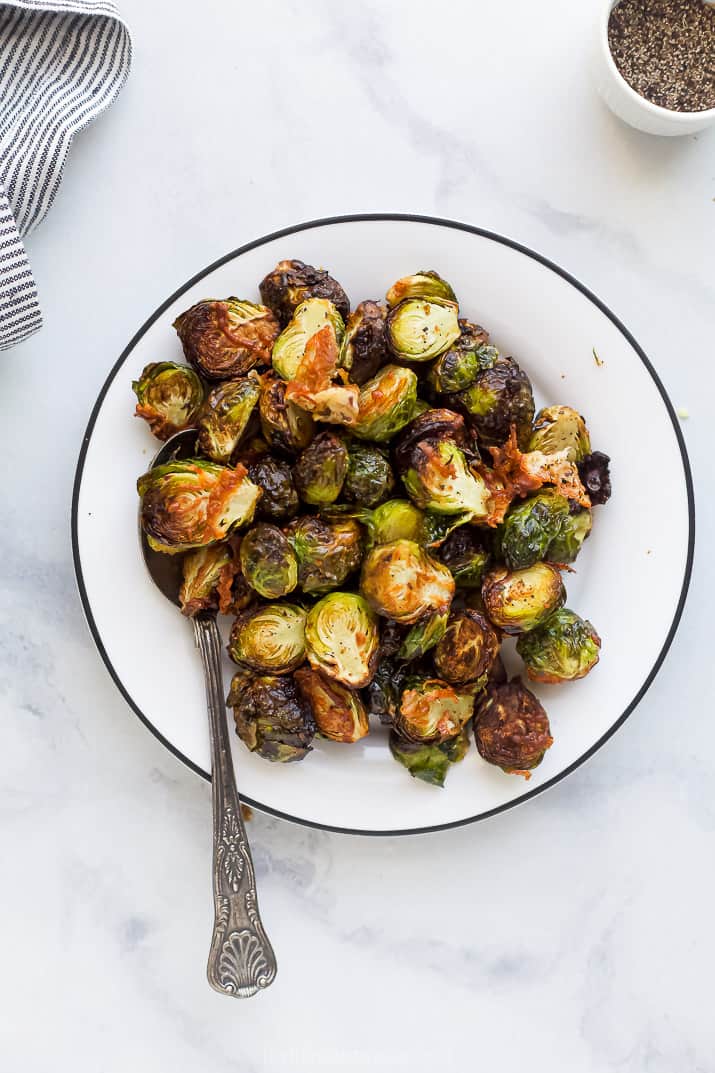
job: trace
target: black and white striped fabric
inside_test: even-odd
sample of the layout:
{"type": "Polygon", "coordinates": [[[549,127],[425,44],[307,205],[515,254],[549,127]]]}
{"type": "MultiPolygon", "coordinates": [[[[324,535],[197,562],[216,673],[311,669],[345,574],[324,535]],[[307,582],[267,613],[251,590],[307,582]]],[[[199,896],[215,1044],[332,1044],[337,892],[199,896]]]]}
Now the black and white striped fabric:
{"type": "Polygon", "coordinates": [[[110,0],[18,0],[0,3],[0,351],[27,338],[41,326],[42,320],[36,287],[21,237],[32,232],[46,215],[60,184],[64,165],[74,135],[99,115],[115,98],[128,75],[131,59],[131,37],[115,6],[110,0]]]}

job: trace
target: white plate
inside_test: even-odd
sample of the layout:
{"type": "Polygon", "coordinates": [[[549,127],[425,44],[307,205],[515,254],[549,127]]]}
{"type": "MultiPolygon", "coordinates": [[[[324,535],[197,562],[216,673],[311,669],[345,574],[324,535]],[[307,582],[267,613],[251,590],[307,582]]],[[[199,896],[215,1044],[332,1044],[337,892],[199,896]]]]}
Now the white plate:
{"type": "MultiPolygon", "coordinates": [[[[568,606],[592,620],[604,641],[599,665],[583,682],[536,688],[550,716],[555,743],[528,783],[484,763],[473,746],[441,790],[412,779],[390,756],[384,729],[376,726],[368,738],[352,746],[320,741],[304,763],[274,766],[247,752],[235,738],[234,755],[242,799],[262,810],[320,827],[366,833],[400,833],[445,827],[479,819],[531,797],[577,767],[613,733],[645,693],[664,658],[680,618],[691,568],[694,520],[690,471],[678,424],[663,388],[643,352],[613,314],[575,279],[540,256],[501,237],[465,225],[432,219],[382,215],[338,218],[297,226],[251,243],[204,270],[172,296],[143,326],[112,369],[92,413],[79,460],[73,500],[73,547],[79,587],[90,629],[113,679],[135,712],[175,754],[208,779],[210,763],[203,680],[190,626],[149,582],[137,543],[135,478],[146,468],[157,446],[145,423],[134,419],[130,382],[149,361],[181,359],[181,348],[170,323],[182,310],[201,298],[235,294],[256,299],[258,283],[280,258],[294,258],[329,267],[354,301],[382,296],[395,279],[419,268],[434,268],[454,285],[464,315],[488,327],[498,348],[515,356],[532,378],[538,405],[568,403],[586,415],[594,447],[611,455],[614,493],[608,506],[595,508],[595,528],[578,560],[578,572],[567,576],[568,606]]],[[[226,684],[232,668],[226,657],[226,684]]]]}

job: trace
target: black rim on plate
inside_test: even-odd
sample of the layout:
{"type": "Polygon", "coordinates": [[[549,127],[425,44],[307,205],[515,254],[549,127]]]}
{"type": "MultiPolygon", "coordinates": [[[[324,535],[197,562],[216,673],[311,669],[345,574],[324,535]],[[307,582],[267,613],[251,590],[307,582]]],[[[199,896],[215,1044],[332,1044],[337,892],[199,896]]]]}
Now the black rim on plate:
{"type": "Polygon", "coordinates": [[[116,686],[133,711],[161,743],[192,770],[210,782],[211,776],[165,738],[130,696],[112,663],[104,646],[93,616],[83,577],[78,540],[78,501],[85,459],[95,424],[105,396],[116,375],[133,349],[151,325],[184,293],[211,272],[248,251],[278,239],[316,228],[354,222],[392,221],[421,223],[468,232],[509,247],[538,262],[565,280],[584,295],[615,325],[637,354],[655,383],[671,420],[681,455],[687,492],[689,523],[688,547],[682,587],[671,625],[655,663],[635,697],[602,737],[565,769],[542,784],[510,801],[473,816],[433,826],[392,830],[352,829],[305,819],[276,809],[264,803],[241,795],[243,802],[263,812],[310,827],[342,833],[377,836],[387,836],[426,833],[454,828],[486,819],[527,801],[564,779],[596,752],[618,729],[643,698],[663,663],[676,632],[684,607],[692,570],[695,529],[695,515],[692,476],[683,436],[675,412],[661,380],[644,352],[632,335],[612,311],[575,277],[542,255],[517,242],[490,231],[464,223],[429,216],[395,213],[369,213],[331,217],[310,221],[280,230],[246,244],[218,259],[177,289],[145,322],[121,354],[108,375],[92,411],[82,443],[73,488],[71,524],[73,557],[77,582],[85,616],[95,644],[116,686]]]}

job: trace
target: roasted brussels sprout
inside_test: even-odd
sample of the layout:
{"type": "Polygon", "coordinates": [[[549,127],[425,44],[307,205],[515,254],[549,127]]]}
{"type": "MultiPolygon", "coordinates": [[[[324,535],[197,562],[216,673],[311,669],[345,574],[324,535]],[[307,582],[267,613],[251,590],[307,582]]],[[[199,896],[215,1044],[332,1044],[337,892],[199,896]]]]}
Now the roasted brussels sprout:
{"type": "Polygon", "coordinates": [[[305,630],[308,659],[314,670],[318,670],[352,688],[359,688],[366,685],[372,677],[376,666],[379,643],[377,622],[366,600],[354,593],[333,592],[319,600],[308,613],[305,630]]]}
{"type": "Polygon", "coordinates": [[[279,675],[291,672],[305,660],[305,610],[292,604],[271,603],[243,611],[236,619],[233,625],[228,645],[228,653],[232,660],[265,674],[279,675]]]}
{"type": "Polygon", "coordinates": [[[248,465],[248,472],[251,479],[262,491],[257,513],[259,517],[273,521],[283,521],[292,518],[299,510],[299,497],[293,481],[292,470],[287,462],[266,455],[248,465]]]}
{"type": "Polygon", "coordinates": [[[501,535],[501,554],[509,569],[518,570],[531,566],[539,560],[556,558],[550,554],[551,546],[559,537],[569,517],[569,501],[553,490],[545,490],[521,502],[512,505],[505,518],[501,535]]]}
{"type": "Polygon", "coordinates": [[[422,542],[424,517],[422,512],[409,501],[400,499],[391,499],[380,505],[373,511],[370,527],[370,533],[373,544],[388,544],[401,539],[411,540],[418,543],[422,542]]]}
{"type": "Polygon", "coordinates": [[[513,500],[539,490],[545,485],[550,485],[573,506],[591,507],[591,502],[581,481],[577,465],[566,458],[564,452],[558,452],[554,455],[546,455],[539,451],[523,453],[518,447],[515,428],[512,426],[509,436],[503,447],[489,447],[492,458],[492,471],[484,469],[484,474],[493,493],[494,509],[487,524],[497,525],[503,520],[507,509],[513,500]]]}
{"type": "Polygon", "coordinates": [[[294,678],[303,697],[310,707],[320,735],[334,741],[344,743],[352,743],[366,736],[369,732],[368,716],[359,694],[336,681],[325,677],[319,672],[305,667],[295,671],[294,678]]]}
{"type": "Polygon", "coordinates": [[[441,299],[453,303],[457,302],[455,294],[449,283],[441,278],[437,273],[431,270],[424,270],[407,277],[403,277],[391,286],[386,295],[386,301],[391,309],[405,300],[413,298],[432,299],[441,299]]]}
{"type": "Polygon", "coordinates": [[[477,471],[470,469],[464,452],[454,441],[446,439],[435,442],[427,440],[415,444],[411,451],[409,466],[401,472],[405,487],[410,497],[417,506],[440,514],[453,515],[464,515],[464,519],[485,520],[490,511],[490,493],[485,481],[477,471]]]}
{"type": "Polygon", "coordinates": [[[242,573],[249,585],[265,599],[278,599],[294,590],[298,582],[298,563],[290,543],[282,531],[275,526],[267,523],[259,523],[248,531],[241,541],[240,558],[242,573]]]}
{"type": "Polygon", "coordinates": [[[394,365],[386,365],[376,375],[362,386],[359,395],[357,420],[351,431],[359,438],[382,443],[387,442],[413,418],[417,400],[417,376],[412,370],[394,365]]]}
{"type": "Polygon", "coordinates": [[[500,642],[497,632],[488,620],[475,609],[465,608],[451,613],[444,635],[434,650],[434,662],[438,675],[449,683],[458,685],[471,682],[484,681],[498,654],[500,642]]]}
{"type": "Polygon", "coordinates": [[[272,355],[273,369],[286,381],[293,380],[305,356],[307,346],[310,339],[326,326],[330,328],[339,347],[344,331],[343,320],[333,303],[324,299],[312,298],[298,305],[288,325],[281,333],[274,345],[272,355]]]}
{"type": "Polygon", "coordinates": [[[430,614],[421,621],[413,625],[405,636],[397,653],[398,658],[405,662],[411,662],[422,657],[425,653],[438,644],[444,636],[449,615],[448,610],[440,610],[430,614]]]}
{"type": "Polygon", "coordinates": [[[601,505],[606,503],[611,495],[611,483],[609,466],[610,460],[609,456],[599,451],[595,451],[583,458],[578,464],[578,470],[580,478],[589,496],[592,505],[601,505]]]}
{"type": "Polygon", "coordinates": [[[200,451],[214,461],[228,463],[246,429],[250,417],[258,401],[260,393],[260,384],[253,374],[245,378],[223,382],[217,385],[210,391],[198,416],[198,446],[200,451]]]}
{"type": "Polygon", "coordinates": [[[266,364],[270,362],[272,348],[279,331],[278,320],[268,308],[229,296],[225,301],[213,300],[200,301],[179,316],[174,323],[186,357],[202,376],[209,380],[233,379],[243,375],[257,364],[266,364]]]}
{"type": "Polygon", "coordinates": [[[510,572],[505,567],[494,567],[487,575],[482,586],[482,595],[488,616],[493,623],[509,634],[516,634],[530,630],[541,624],[564,603],[566,594],[560,572],[550,564],[538,562],[527,568],[510,572]]]}
{"type": "Polygon", "coordinates": [[[443,787],[451,764],[461,761],[469,747],[469,735],[466,727],[453,738],[440,743],[432,744],[411,741],[402,737],[393,730],[390,734],[389,745],[393,757],[407,769],[412,776],[430,784],[443,787]]]}
{"type": "Polygon", "coordinates": [[[491,367],[479,373],[471,386],[463,391],[447,396],[448,403],[467,415],[476,431],[480,447],[500,446],[507,441],[512,424],[516,429],[518,445],[523,450],[527,449],[535,408],[531,384],[529,378],[512,358],[499,356],[491,367]]]}
{"type": "Polygon", "coordinates": [[[387,343],[392,354],[399,359],[420,362],[430,361],[448,349],[459,336],[458,308],[455,302],[437,299],[411,298],[392,308],[387,318],[387,343]]]}
{"type": "Polygon", "coordinates": [[[459,733],[472,717],[474,710],[476,686],[455,687],[439,679],[417,675],[406,678],[394,724],[395,730],[402,736],[410,740],[420,742],[443,742],[459,733]]]}
{"type": "Polygon", "coordinates": [[[340,284],[323,269],[319,269],[297,260],[285,260],[278,263],[274,269],[260,283],[259,288],[262,300],[275,314],[283,326],[287,324],[297,307],[308,299],[315,298],[332,301],[343,319],[347,318],[350,307],[348,298],[340,284]]]}
{"type": "Polygon", "coordinates": [[[450,348],[438,357],[429,371],[428,380],[431,387],[438,394],[442,394],[459,392],[471,386],[481,372],[494,366],[499,355],[498,349],[488,344],[488,334],[484,329],[465,320],[459,320],[460,335],[450,348]]]}
{"type": "Polygon", "coordinates": [[[455,581],[457,588],[470,589],[480,588],[490,557],[489,551],[484,546],[483,538],[478,529],[469,525],[462,525],[451,533],[442,544],[439,553],[440,559],[449,569],[455,581]]]}
{"type": "Polygon", "coordinates": [[[541,409],[536,417],[528,446],[528,451],[539,451],[549,455],[565,450],[567,460],[574,462],[582,461],[591,451],[590,436],[583,417],[569,406],[557,405],[541,409]]]}
{"type": "Polygon", "coordinates": [[[301,498],[307,504],[318,506],[325,506],[334,502],[340,494],[348,472],[348,451],[343,440],[337,435],[329,431],[324,431],[315,437],[301,454],[294,468],[294,480],[301,498]]]}
{"type": "Polygon", "coordinates": [[[314,422],[310,415],[298,406],[286,400],[286,382],[277,377],[264,377],[259,402],[260,421],[264,437],[271,447],[292,454],[304,449],[312,439],[314,432],[314,422]]]}
{"type": "Polygon", "coordinates": [[[444,612],[449,608],[455,589],[454,581],[448,569],[433,559],[415,542],[401,539],[372,549],[364,559],[360,586],[363,594],[374,611],[401,624],[412,624],[434,612],[444,612]]]}
{"type": "Polygon", "coordinates": [[[214,543],[223,539],[232,531],[252,520],[261,491],[248,478],[246,468],[240,464],[232,468],[195,458],[173,461],[153,468],[138,479],[137,487],[141,500],[141,524],[153,549],[173,553],[214,543]]]}
{"type": "Polygon", "coordinates": [[[388,657],[384,659],[381,641],[380,658],[373,678],[363,691],[366,705],[369,714],[377,716],[383,725],[392,725],[398,710],[402,690],[407,672],[406,666],[388,657]]]}
{"type": "Polygon", "coordinates": [[[526,665],[528,677],[534,681],[548,683],[558,683],[585,677],[599,660],[600,638],[592,625],[572,611],[562,607],[537,628],[519,637],[516,648],[526,665]]]}
{"type": "Polygon", "coordinates": [[[223,543],[197,548],[186,553],[182,563],[182,575],[183,579],[179,594],[181,609],[184,615],[191,617],[201,611],[218,608],[219,602],[218,590],[222,577],[228,573],[232,576],[233,553],[229,545],[223,543]]]}
{"type": "Polygon", "coordinates": [[[233,677],[227,703],[233,710],[237,733],[248,749],[268,760],[278,762],[292,762],[302,760],[312,748],[315,726],[312,714],[291,676],[256,676],[254,672],[239,671],[233,677]]]}
{"type": "Polygon", "coordinates": [[[546,557],[548,561],[561,564],[568,564],[574,562],[577,557],[585,539],[589,536],[592,526],[592,515],[589,508],[577,508],[571,511],[565,519],[560,531],[549,545],[546,557]]]}
{"type": "Polygon", "coordinates": [[[342,491],[346,500],[367,508],[373,507],[386,498],[394,488],[395,480],[386,452],[375,446],[358,443],[350,446],[347,473],[342,491]]]}
{"type": "Polygon", "coordinates": [[[285,400],[294,403],[312,414],[316,421],[352,426],[357,422],[359,407],[359,388],[348,381],[346,373],[338,367],[339,352],[335,333],[331,325],[326,325],[308,339],[303,357],[298,365],[293,378],[286,386],[285,400]]]}
{"type": "Polygon", "coordinates": [[[490,685],[477,704],[474,724],[476,746],[482,758],[510,774],[519,774],[529,779],[531,770],[541,762],[546,751],[553,743],[547,714],[535,695],[526,688],[518,678],[514,678],[510,682],[498,685],[490,685]]]}
{"type": "Polygon", "coordinates": [[[402,474],[409,468],[415,447],[421,443],[427,443],[434,445],[444,440],[450,440],[464,449],[468,448],[466,428],[464,418],[456,412],[443,408],[428,408],[421,413],[414,416],[400,434],[393,447],[393,458],[398,471],[402,474]]]}
{"type": "Polygon", "coordinates": [[[179,431],[194,426],[204,395],[203,385],[194,370],[188,366],[171,362],[160,362],[147,364],[138,380],[132,381],[132,388],[137,398],[135,414],[147,421],[153,434],[162,441],[179,431]]]}
{"type": "Polygon", "coordinates": [[[373,301],[364,301],[358,305],[348,319],[340,351],[339,365],[348,371],[351,382],[360,386],[373,377],[387,360],[386,333],[386,311],[383,306],[373,301]]]}
{"type": "Polygon", "coordinates": [[[362,557],[362,539],[359,525],[351,519],[329,521],[316,517],[301,517],[290,523],[286,530],[286,534],[296,556],[298,564],[298,584],[306,594],[317,594],[338,588],[359,565],[362,557]]]}

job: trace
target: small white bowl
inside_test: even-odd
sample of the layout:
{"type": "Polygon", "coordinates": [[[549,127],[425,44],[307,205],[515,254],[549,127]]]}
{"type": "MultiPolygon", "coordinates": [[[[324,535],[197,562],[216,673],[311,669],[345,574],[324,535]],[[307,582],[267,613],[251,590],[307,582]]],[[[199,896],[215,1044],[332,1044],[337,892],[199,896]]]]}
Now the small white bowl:
{"type": "Polygon", "coordinates": [[[606,0],[599,18],[595,63],[596,83],[600,95],[614,114],[633,127],[647,133],[665,136],[673,136],[693,134],[703,130],[715,122],[715,108],[694,112],[681,112],[664,108],[650,102],[634,90],[621,75],[611,53],[608,38],[608,24],[611,11],[619,0],[606,0]]]}

